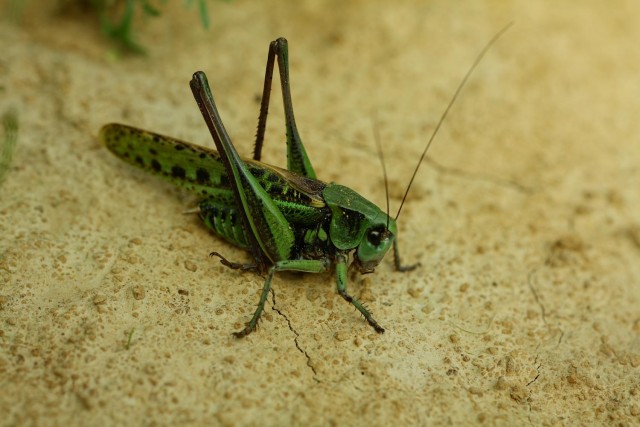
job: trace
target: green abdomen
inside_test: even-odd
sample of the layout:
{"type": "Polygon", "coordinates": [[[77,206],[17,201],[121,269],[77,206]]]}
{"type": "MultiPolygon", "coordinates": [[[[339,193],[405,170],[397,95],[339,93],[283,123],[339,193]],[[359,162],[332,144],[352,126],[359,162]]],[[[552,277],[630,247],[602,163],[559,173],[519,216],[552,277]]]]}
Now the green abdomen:
{"type": "MultiPolygon", "coordinates": [[[[200,197],[200,216],[207,227],[226,240],[240,247],[247,248],[248,240],[244,233],[241,216],[236,207],[232,188],[218,152],[211,149],[121,124],[110,124],[103,127],[100,132],[100,139],[110,151],[125,162],[159,176],[200,197]]],[[[331,214],[319,196],[326,185],[320,181],[299,176],[272,166],[246,159],[246,164],[250,172],[268,193],[276,205],[294,228],[301,231],[314,228],[331,214]]]]}

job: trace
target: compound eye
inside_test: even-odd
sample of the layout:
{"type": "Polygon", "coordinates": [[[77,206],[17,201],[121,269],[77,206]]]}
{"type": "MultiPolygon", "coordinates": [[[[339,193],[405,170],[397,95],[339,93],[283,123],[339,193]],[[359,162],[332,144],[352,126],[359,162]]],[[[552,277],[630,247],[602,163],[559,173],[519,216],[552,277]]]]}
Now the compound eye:
{"type": "Polygon", "coordinates": [[[383,238],[384,232],[384,228],[380,229],[378,228],[376,229],[372,229],[368,232],[367,237],[368,242],[374,246],[379,246],[383,238]]]}

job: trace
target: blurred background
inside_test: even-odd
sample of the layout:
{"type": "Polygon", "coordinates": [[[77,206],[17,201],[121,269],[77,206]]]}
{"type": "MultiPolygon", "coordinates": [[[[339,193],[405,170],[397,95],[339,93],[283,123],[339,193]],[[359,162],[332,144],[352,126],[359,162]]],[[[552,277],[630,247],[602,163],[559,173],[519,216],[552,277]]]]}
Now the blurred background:
{"type": "MultiPolygon", "coordinates": [[[[640,129],[638,125],[640,78],[638,3],[633,1],[564,3],[516,1],[366,1],[132,0],[61,1],[7,0],[0,2],[0,384],[0,424],[134,425],[200,425],[577,424],[640,424],[640,220],[640,129]],[[435,139],[399,218],[399,241],[405,263],[422,263],[412,274],[395,273],[390,256],[372,275],[350,277],[350,291],[368,306],[388,332],[377,336],[337,294],[333,275],[278,275],[259,330],[242,341],[231,337],[254,309],[263,278],[224,269],[206,255],[214,249],[239,262],[248,255],[208,234],[195,217],[183,214],[194,201],[187,195],[113,158],[96,138],[102,124],[124,123],[207,146],[214,146],[187,85],[193,71],[205,70],[224,123],[241,155],[251,155],[269,42],[282,35],[289,40],[292,97],[299,130],[320,179],[349,186],[380,206],[385,206],[384,182],[373,138],[372,118],[377,117],[389,176],[391,213],[396,212],[416,163],[456,87],[486,43],[509,22],[514,22],[476,69],[435,139]]],[[[268,163],[285,166],[284,115],[276,76],[263,159],[268,163]]]]}

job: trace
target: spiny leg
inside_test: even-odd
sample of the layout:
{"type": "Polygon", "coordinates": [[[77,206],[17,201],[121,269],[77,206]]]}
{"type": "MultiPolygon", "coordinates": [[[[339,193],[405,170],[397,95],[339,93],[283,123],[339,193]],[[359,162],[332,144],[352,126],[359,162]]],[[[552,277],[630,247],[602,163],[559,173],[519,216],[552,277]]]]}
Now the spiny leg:
{"type": "Polygon", "coordinates": [[[329,259],[322,259],[320,260],[286,260],[277,262],[269,268],[267,276],[261,294],[258,306],[253,316],[244,329],[238,332],[232,334],[237,338],[242,338],[255,330],[258,321],[264,308],[271,286],[271,282],[275,271],[297,271],[311,273],[320,273],[326,271],[330,264],[329,259]]]}
{"type": "Polygon", "coordinates": [[[399,249],[397,239],[393,243],[394,260],[394,264],[396,271],[403,272],[413,271],[416,267],[421,266],[419,262],[413,264],[407,265],[402,265],[400,260],[399,249]]]}
{"type": "Polygon", "coordinates": [[[274,41],[270,44],[265,72],[264,82],[257,128],[256,137],[254,148],[253,159],[259,161],[261,160],[261,153],[263,145],[270,99],[272,81],[275,56],[275,52],[273,48],[274,41]]]}
{"type": "Polygon", "coordinates": [[[248,246],[256,263],[262,271],[276,261],[289,259],[295,240],[295,235],[289,223],[272,199],[268,193],[251,173],[233,145],[220,117],[208,84],[206,76],[203,72],[195,72],[190,84],[194,96],[216,145],[234,194],[235,206],[242,219],[248,246]]]}
{"type": "Polygon", "coordinates": [[[258,268],[257,263],[240,263],[232,262],[228,260],[223,256],[219,253],[214,251],[209,254],[210,257],[216,257],[220,258],[220,262],[225,266],[231,269],[237,270],[237,269],[245,271],[248,270],[257,270],[258,268]]]}
{"type": "Polygon", "coordinates": [[[370,312],[356,299],[347,293],[347,256],[344,254],[338,254],[336,257],[336,266],[337,288],[340,295],[348,302],[358,309],[365,318],[368,323],[373,327],[376,332],[380,333],[384,333],[385,331],[373,318],[370,312]]]}
{"type": "Polygon", "coordinates": [[[238,332],[234,332],[233,335],[237,338],[241,338],[247,335],[255,330],[258,321],[264,308],[268,295],[269,291],[271,287],[271,283],[275,270],[275,266],[272,266],[268,271],[267,277],[265,281],[257,308],[252,318],[246,325],[244,329],[238,332]]]}
{"type": "Polygon", "coordinates": [[[270,43],[264,81],[263,91],[253,156],[253,160],[260,160],[264,140],[270,97],[274,63],[277,58],[285,115],[287,147],[288,170],[310,178],[317,178],[298,131],[293,110],[289,78],[288,45],[287,39],[279,38],[270,43]]]}

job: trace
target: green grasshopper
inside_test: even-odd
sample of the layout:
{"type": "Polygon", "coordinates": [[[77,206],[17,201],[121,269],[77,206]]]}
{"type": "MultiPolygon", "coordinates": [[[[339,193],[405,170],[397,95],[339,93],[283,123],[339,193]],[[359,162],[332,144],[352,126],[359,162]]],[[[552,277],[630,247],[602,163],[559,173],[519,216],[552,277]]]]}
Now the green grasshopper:
{"type": "MultiPolygon", "coordinates": [[[[418,265],[401,266],[397,238],[397,219],[419,167],[437,131],[467,78],[485,53],[506,27],[487,45],[468,72],[441,118],[425,149],[409,184],[396,218],[391,218],[388,213],[388,192],[386,213],[354,191],[344,186],[318,180],[298,132],[294,116],[289,82],[288,47],[286,39],[280,38],[270,43],[267,62],[253,159],[244,159],[238,154],[222,122],[204,73],[198,70],[193,76],[190,87],[215,143],[217,151],[121,124],[107,124],[100,130],[100,138],[107,148],[124,161],[165,178],[200,197],[198,214],[206,226],[223,239],[250,252],[254,262],[246,264],[231,262],[215,251],[210,254],[220,258],[222,264],[232,269],[253,270],[266,276],[257,308],[244,329],[233,334],[240,339],[254,331],[266,303],[275,271],[324,272],[335,266],[338,293],[359,311],[376,332],[383,333],[384,329],[377,323],[364,305],[347,292],[348,261],[351,253],[352,261],[349,266],[363,274],[372,273],[392,246],[396,271],[410,271],[418,265]],[[287,170],[260,162],[268,111],[274,65],[277,58],[286,123],[287,170]]],[[[379,138],[375,139],[381,154],[379,138]]]]}

